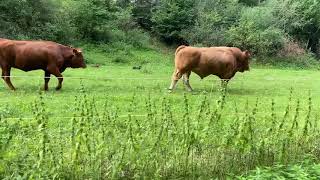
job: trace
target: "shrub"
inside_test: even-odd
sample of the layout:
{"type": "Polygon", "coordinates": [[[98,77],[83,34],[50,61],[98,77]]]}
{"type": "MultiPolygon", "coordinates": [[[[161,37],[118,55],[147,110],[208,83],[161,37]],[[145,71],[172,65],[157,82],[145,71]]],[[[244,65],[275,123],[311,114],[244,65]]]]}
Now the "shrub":
{"type": "Polygon", "coordinates": [[[236,2],[232,0],[225,0],[223,4],[218,1],[211,1],[205,0],[207,1],[199,1],[197,5],[197,16],[194,27],[185,28],[182,32],[182,37],[188,42],[193,45],[212,46],[227,45],[225,34],[228,29],[235,24],[236,24],[239,18],[242,7],[236,2]]]}
{"type": "Polygon", "coordinates": [[[182,31],[182,36],[191,44],[196,45],[196,44],[205,46],[222,45],[224,42],[224,35],[223,26],[221,26],[222,20],[222,16],[215,12],[211,12],[209,13],[200,13],[195,25],[192,29],[186,29],[182,31]]]}
{"type": "Polygon", "coordinates": [[[283,31],[273,26],[275,19],[272,15],[271,11],[269,9],[262,7],[257,7],[253,8],[250,8],[243,11],[240,20],[239,24],[230,28],[226,33],[227,41],[231,44],[245,49],[249,49],[251,51],[255,54],[260,55],[274,55],[283,47],[285,35],[283,31]]]}
{"type": "Polygon", "coordinates": [[[305,49],[302,48],[299,43],[289,39],[286,39],[284,43],[284,45],[282,49],[278,52],[278,56],[283,57],[295,57],[303,55],[306,53],[305,49]]]}
{"type": "Polygon", "coordinates": [[[164,40],[168,43],[174,43],[179,41],[183,41],[181,35],[180,35],[182,30],[187,29],[193,26],[195,22],[196,17],[195,8],[195,0],[162,0],[160,4],[155,10],[152,17],[152,21],[154,24],[153,28],[153,32],[155,33],[164,40]]]}
{"type": "Polygon", "coordinates": [[[282,68],[304,69],[320,69],[320,65],[319,61],[315,58],[314,54],[310,53],[307,53],[299,55],[286,57],[282,56],[274,57],[262,57],[260,58],[258,63],[262,63],[264,65],[269,65],[282,68]]]}

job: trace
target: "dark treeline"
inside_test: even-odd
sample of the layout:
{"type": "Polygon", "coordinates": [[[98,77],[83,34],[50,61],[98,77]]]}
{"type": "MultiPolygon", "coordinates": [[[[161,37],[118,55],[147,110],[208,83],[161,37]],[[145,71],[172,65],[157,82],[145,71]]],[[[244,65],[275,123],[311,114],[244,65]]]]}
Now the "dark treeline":
{"type": "Polygon", "coordinates": [[[189,0],[0,0],[0,37],[16,39],[41,39],[52,40],[64,43],[70,43],[80,41],[86,41],[96,43],[108,43],[119,42],[132,44],[138,47],[144,46],[150,37],[159,39],[169,45],[187,44],[201,46],[216,46],[220,45],[235,46],[250,50],[255,54],[265,56],[294,56],[311,52],[319,57],[320,21],[320,1],[309,0],[189,0]]]}

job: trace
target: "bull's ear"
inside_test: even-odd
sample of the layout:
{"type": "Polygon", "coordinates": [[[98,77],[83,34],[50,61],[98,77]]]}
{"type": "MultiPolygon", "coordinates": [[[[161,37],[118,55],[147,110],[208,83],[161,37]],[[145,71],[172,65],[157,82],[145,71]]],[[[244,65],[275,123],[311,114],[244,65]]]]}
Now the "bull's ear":
{"type": "Polygon", "coordinates": [[[246,57],[251,57],[251,52],[250,52],[247,50],[245,50],[244,53],[246,57]]]}
{"type": "Polygon", "coordinates": [[[79,49],[73,48],[73,53],[77,55],[82,53],[83,52],[79,49]]]}

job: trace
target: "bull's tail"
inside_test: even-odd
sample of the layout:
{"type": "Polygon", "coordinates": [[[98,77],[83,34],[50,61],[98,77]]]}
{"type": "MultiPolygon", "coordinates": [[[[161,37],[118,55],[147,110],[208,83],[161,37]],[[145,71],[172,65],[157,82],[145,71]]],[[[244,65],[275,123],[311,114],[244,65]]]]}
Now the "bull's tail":
{"type": "Polygon", "coordinates": [[[176,50],[175,54],[179,53],[178,52],[188,46],[182,45],[180,46],[179,46],[176,50]]]}

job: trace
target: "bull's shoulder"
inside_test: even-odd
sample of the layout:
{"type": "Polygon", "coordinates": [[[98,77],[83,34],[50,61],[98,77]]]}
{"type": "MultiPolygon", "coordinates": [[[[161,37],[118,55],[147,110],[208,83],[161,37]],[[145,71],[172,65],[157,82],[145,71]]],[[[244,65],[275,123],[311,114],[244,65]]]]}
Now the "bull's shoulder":
{"type": "Polygon", "coordinates": [[[72,47],[63,45],[60,44],[59,47],[61,55],[65,58],[63,59],[70,59],[74,56],[73,49],[72,47]]]}

